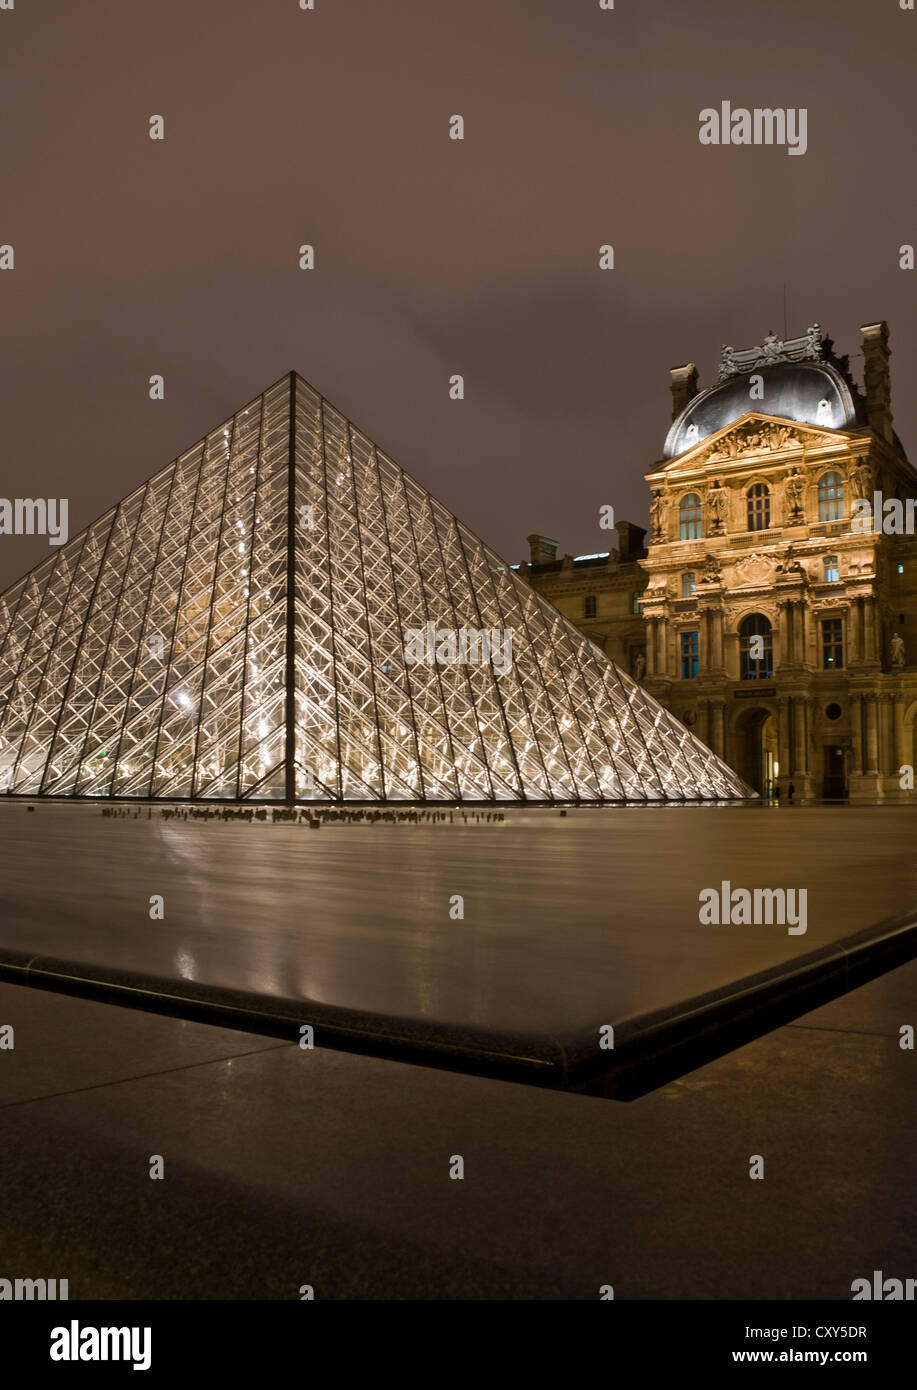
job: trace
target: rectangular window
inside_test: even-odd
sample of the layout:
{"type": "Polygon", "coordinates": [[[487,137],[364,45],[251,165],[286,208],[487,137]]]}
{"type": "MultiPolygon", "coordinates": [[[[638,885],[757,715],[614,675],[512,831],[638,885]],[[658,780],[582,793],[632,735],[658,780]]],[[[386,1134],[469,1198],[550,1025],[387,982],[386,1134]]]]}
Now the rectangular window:
{"type": "Polygon", "coordinates": [[[842,476],[835,472],[830,472],[820,479],[818,485],[818,498],[819,520],[823,522],[835,521],[841,518],[843,506],[844,486],[842,476]]]}
{"type": "Polygon", "coordinates": [[[702,513],[700,496],[696,494],[690,494],[681,500],[679,507],[680,537],[683,540],[692,540],[701,538],[702,530],[702,513]]]}
{"type": "Polygon", "coordinates": [[[634,592],[632,596],[632,613],[638,615],[643,613],[643,606],[641,600],[641,592],[634,592]]]}
{"type": "Polygon", "coordinates": [[[699,637],[697,630],[680,633],[681,671],[681,679],[692,679],[698,675],[699,637]]]}
{"type": "Polygon", "coordinates": [[[584,599],[584,617],[588,619],[596,617],[596,605],[597,601],[595,595],[587,595],[584,599]]]}
{"type": "Polygon", "coordinates": [[[768,486],[762,483],[756,483],[747,492],[747,508],[748,530],[755,531],[768,529],[770,525],[770,498],[768,486]]]}
{"type": "Polygon", "coordinates": [[[839,582],[839,577],[838,558],[835,556],[824,557],[824,578],[825,582],[839,582]]]}
{"type": "Polygon", "coordinates": [[[682,598],[690,598],[695,594],[696,586],[696,581],[695,572],[687,572],[682,575],[682,598]]]}
{"type": "Polygon", "coordinates": [[[843,655],[843,628],[842,619],[824,619],[821,624],[822,636],[823,669],[828,670],[840,669],[844,666],[843,655]]]}

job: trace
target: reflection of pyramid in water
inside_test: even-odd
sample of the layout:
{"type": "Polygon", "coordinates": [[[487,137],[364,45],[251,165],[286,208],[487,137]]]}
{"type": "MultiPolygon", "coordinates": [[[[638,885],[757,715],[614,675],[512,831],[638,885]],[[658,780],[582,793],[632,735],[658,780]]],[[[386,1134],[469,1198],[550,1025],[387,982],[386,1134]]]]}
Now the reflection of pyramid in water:
{"type": "Polygon", "coordinates": [[[295,374],[289,375],[55,553],[0,597],[0,787],[21,795],[188,799],[455,801],[658,800],[743,797],[752,794],[737,777],[424,490],[295,374]],[[407,629],[425,629],[428,622],[440,629],[512,630],[512,665],[405,662],[407,629]]]}

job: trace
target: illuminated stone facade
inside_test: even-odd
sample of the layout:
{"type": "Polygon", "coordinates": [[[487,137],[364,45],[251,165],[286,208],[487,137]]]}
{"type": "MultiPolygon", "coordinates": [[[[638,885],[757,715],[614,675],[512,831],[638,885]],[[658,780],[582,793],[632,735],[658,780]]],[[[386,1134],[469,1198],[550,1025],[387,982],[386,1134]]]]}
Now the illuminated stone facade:
{"type": "Polygon", "coordinates": [[[752,350],[724,349],[718,382],[699,392],[694,364],[672,369],[673,417],[662,458],[649,473],[651,528],[646,551],[634,527],[619,528],[621,549],[603,559],[550,561],[547,539],[535,536],[527,578],[615,660],[641,676],[644,686],[765,795],[793,784],[795,799],[909,800],[907,768],[917,763],[917,545],[908,500],[917,498],[917,476],[891,426],[888,328],[880,322],[862,328],[865,383],[861,391],[816,324],[801,338],[784,342],[771,335],[752,350]]]}

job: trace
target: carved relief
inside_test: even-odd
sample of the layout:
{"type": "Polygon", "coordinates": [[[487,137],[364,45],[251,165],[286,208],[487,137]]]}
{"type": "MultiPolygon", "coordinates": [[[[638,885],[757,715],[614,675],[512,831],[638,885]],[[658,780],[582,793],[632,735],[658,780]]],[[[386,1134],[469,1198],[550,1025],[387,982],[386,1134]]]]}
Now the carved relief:
{"type": "Polygon", "coordinates": [[[789,426],[750,422],[729,433],[710,446],[701,457],[700,462],[710,462],[720,459],[729,459],[756,452],[778,450],[798,446],[803,442],[799,434],[789,426]]]}
{"type": "Polygon", "coordinates": [[[759,556],[755,551],[752,554],[744,558],[736,564],[735,569],[741,584],[746,585],[759,585],[772,580],[775,572],[775,564],[765,556],[759,556]]]}
{"type": "Polygon", "coordinates": [[[801,446],[805,444],[817,447],[834,441],[832,437],[821,432],[805,430],[801,431],[789,425],[780,425],[770,422],[749,421],[716,441],[700,454],[696,462],[701,464],[722,459],[732,459],[753,453],[774,452],[801,446]]]}

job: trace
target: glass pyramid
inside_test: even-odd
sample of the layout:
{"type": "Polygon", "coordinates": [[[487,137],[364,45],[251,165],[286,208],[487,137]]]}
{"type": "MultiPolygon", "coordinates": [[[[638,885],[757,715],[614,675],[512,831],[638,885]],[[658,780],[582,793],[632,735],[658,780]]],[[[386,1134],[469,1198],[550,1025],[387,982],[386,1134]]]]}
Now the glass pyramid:
{"type": "Polygon", "coordinates": [[[62,547],[0,597],[0,792],[25,796],[301,802],[603,802],[742,798],[753,795],[740,779],[307,383],[292,372],[62,547]],[[448,633],[495,633],[489,661],[486,646],[449,648],[448,633]],[[498,633],[511,633],[512,661],[497,662],[498,633]],[[430,640],[419,660],[410,631],[430,640]]]}

